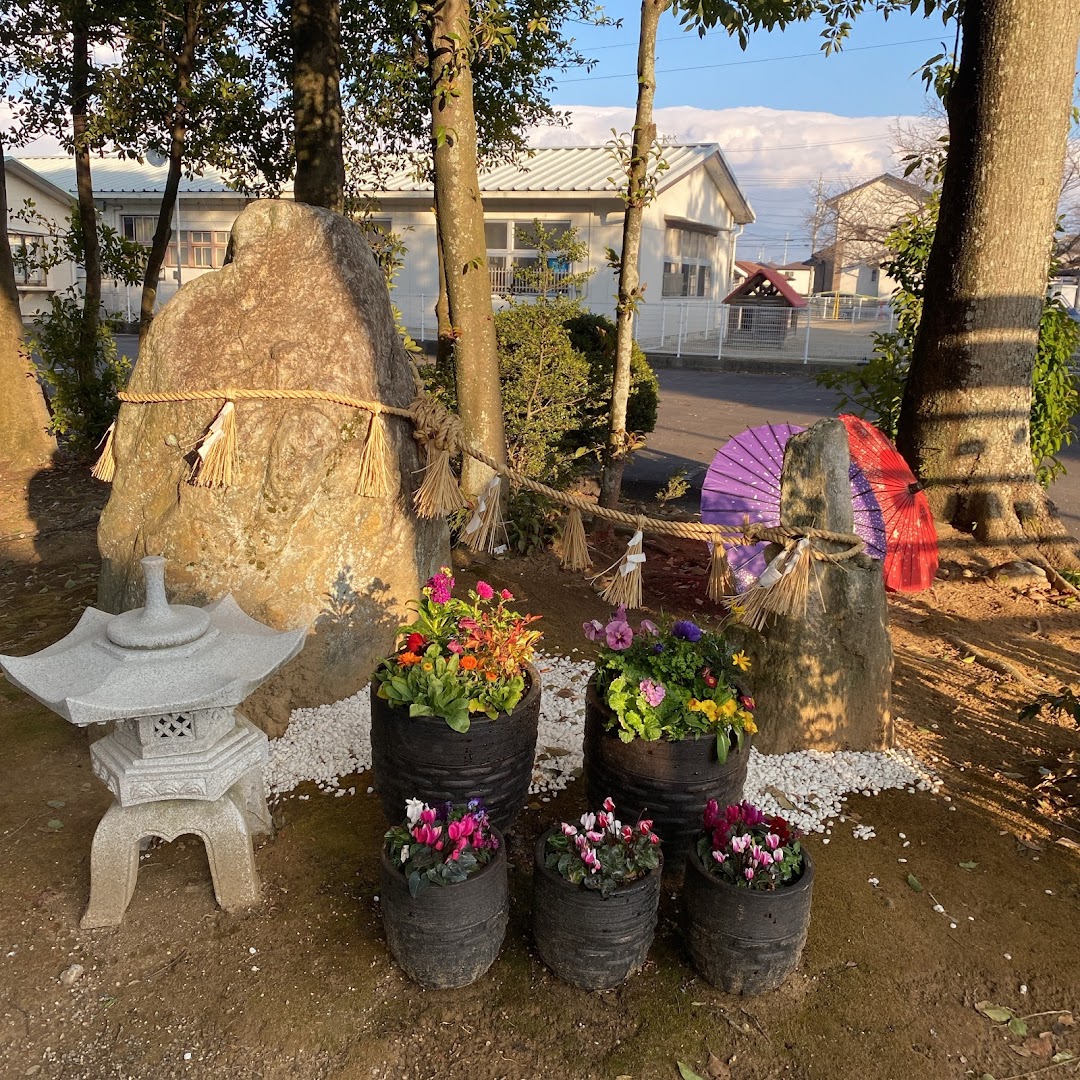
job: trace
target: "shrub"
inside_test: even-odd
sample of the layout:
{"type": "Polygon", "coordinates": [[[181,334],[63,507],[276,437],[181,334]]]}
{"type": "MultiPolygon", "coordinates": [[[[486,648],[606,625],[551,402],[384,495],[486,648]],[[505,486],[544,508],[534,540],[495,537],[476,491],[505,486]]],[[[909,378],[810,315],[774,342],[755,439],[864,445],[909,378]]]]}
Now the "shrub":
{"type": "MultiPolygon", "coordinates": [[[[589,392],[592,406],[583,441],[590,444],[604,443],[607,433],[607,417],[613,379],[616,333],[615,324],[605,316],[579,310],[568,318],[565,323],[573,347],[586,358],[589,372],[589,392]]],[[[647,434],[655,430],[659,400],[659,382],[640,347],[634,342],[632,346],[631,385],[627,409],[627,431],[647,434]]]]}
{"type": "Polygon", "coordinates": [[[50,312],[37,317],[28,341],[39,375],[48,388],[53,431],[65,439],[73,450],[85,453],[97,443],[115,418],[119,407],[117,393],[126,383],[130,370],[129,359],[117,354],[113,322],[104,319],[99,323],[98,332],[89,356],[84,356],[81,343],[82,309],[80,304],[70,296],[59,294],[52,296],[50,312]]]}

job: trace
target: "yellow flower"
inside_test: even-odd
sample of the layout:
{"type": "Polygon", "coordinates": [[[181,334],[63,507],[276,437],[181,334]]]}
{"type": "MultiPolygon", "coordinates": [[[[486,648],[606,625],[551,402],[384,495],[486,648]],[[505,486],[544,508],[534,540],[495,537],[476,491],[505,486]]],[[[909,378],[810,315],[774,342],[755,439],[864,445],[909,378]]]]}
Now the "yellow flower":
{"type": "Polygon", "coordinates": [[[433,671],[434,666],[431,661],[424,661],[422,664],[422,670],[425,672],[429,672],[433,671]]]}
{"type": "Polygon", "coordinates": [[[735,666],[744,672],[748,671],[751,666],[751,660],[742,650],[732,655],[732,661],[735,666]]]}
{"type": "Polygon", "coordinates": [[[733,717],[737,710],[737,705],[734,699],[730,698],[719,707],[719,715],[728,718],[733,717]]]}
{"type": "Polygon", "coordinates": [[[702,711],[702,702],[695,698],[690,698],[687,704],[689,711],[695,712],[702,711]]]}
{"type": "Polygon", "coordinates": [[[743,719],[743,730],[749,734],[755,734],[758,730],[757,726],[752,717],[749,713],[745,713],[743,719]]]}
{"type": "Polygon", "coordinates": [[[746,613],[746,607],[740,604],[734,602],[729,605],[729,609],[732,614],[738,618],[742,616],[746,613]]]}

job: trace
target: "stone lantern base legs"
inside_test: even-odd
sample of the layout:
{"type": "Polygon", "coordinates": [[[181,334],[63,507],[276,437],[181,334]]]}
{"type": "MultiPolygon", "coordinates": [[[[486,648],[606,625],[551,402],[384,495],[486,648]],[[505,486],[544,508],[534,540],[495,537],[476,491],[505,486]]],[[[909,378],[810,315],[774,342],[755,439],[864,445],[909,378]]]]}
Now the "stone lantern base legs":
{"type": "Polygon", "coordinates": [[[194,834],[204,841],[217,902],[224,911],[231,912],[253,907],[261,902],[261,888],[255,867],[252,840],[254,835],[272,831],[264,794],[261,768],[247,774],[219,799],[212,801],[175,799],[124,807],[114,802],[99,823],[92,843],[90,901],[79,926],[83,929],[119,926],[135,889],[138,872],[140,839],[151,836],[171,841],[184,834],[194,834]]]}

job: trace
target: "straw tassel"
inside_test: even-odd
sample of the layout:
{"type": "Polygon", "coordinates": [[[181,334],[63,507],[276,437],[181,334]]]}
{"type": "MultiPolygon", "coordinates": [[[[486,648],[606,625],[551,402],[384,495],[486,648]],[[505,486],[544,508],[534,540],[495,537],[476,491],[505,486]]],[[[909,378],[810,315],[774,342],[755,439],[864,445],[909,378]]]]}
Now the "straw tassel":
{"type": "Polygon", "coordinates": [[[725,548],[718,536],[712,542],[712,547],[707,584],[707,597],[716,603],[735,592],[735,584],[726,555],[725,548]]]}
{"type": "Polygon", "coordinates": [[[114,479],[116,463],[114,449],[114,442],[115,420],[109,427],[105,434],[99,442],[98,446],[102,448],[101,453],[91,471],[91,477],[106,482],[110,482],[114,479]]]}
{"type": "Polygon", "coordinates": [[[572,571],[585,571],[591,569],[592,565],[588,549],[581,512],[577,507],[571,507],[568,512],[560,539],[561,566],[572,571]]]}
{"type": "Polygon", "coordinates": [[[433,519],[444,517],[466,506],[466,502],[451,468],[449,451],[437,448],[431,440],[425,444],[427,461],[422,482],[414,495],[414,504],[417,515],[422,518],[433,519]]]}
{"type": "Polygon", "coordinates": [[[786,547],[771,560],[754,586],[741,596],[731,598],[728,606],[739,622],[759,630],[763,628],[770,615],[777,615],[801,617],[805,615],[809,591],[809,579],[813,560],[809,538],[803,537],[796,543],[786,547]]]}
{"type": "Polygon", "coordinates": [[[486,551],[490,553],[495,551],[498,530],[502,526],[501,509],[501,478],[496,474],[490,480],[478,500],[473,514],[464,530],[465,544],[474,552],[486,551]]]}
{"type": "Polygon", "coordinates": [[[359,464],[357,491],[360,495],[375,498],[386,498],[392,494],[387,441],[382,409],[377,406],[372,412],[366,437],[359,464]]]}
{"type": "Polygon", "coordinates": [[[627,552],[619,563],[617,572],[602,594],[603,599],[615,607],[624,606],[629,609],[640,607],[642,602],[642,566],[646,560],[643,550],[643,533],[640,527],[627,543],[627,552]]]}
{"type": "Polygon", "coordinates": [[[235,404],[227,399],[196,447],[196,457],[188,481],[195,486],[211,488],[232,487],[235,473],[239,470],[235,423],[235,404]]]}

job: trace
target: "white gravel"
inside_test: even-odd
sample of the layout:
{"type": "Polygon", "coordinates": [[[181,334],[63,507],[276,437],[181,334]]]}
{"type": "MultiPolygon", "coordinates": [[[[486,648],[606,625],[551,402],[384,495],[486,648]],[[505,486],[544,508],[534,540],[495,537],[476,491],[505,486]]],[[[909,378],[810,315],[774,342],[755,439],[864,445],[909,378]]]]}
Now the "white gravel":
{"type": "MultiPolygon", "coordinates": [[[[781,814],[805,832],[822,832],[841,814],[847,794],[876,795],[887,788],[939,792],[942,782],[913,754],[903,749],[884,752],[804,752],[765,756],[752,749],[744,796],[767,812],[781,814]]],[[[366,687],[351,697],[330,705],[294,710],[285,736],[271,741],[267,781],[272,796],[284,796],[307,780],[336,796],[353,795],[356,788],[342,789],[340,779],[371,768],[369,694],[366,687]]],[[[536,660],[544,685],[531,792],[546,799],[566,786],[581,771],[585,689],[593,664],[584,658],[540,655],[536,660]]],[[[856,838],[873,839],[873,826],[859,825],[854,831],[856,838]]]]}

